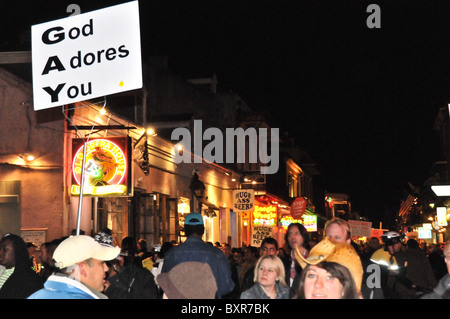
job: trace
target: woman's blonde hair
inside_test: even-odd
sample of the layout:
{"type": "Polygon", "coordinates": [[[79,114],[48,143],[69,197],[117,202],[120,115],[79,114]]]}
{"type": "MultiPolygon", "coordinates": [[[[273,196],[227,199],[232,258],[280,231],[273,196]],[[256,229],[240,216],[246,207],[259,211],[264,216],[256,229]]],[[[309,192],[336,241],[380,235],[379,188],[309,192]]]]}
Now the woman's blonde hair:
{"type": "Polygon", "coordinates": [[[256,264],[254,272],[254,279],[253,277],[255,284],[258,280],[258,270],[260,266],[260,265],[264,259],[268,259],[275,265],[275,269],[279,277],[279,280],[281,284],[285,287],[287,287],[285,280],[285,274],[284,265],[281,259],[278,257],[274,255],[264,255],[259,258],[256,264]]]}

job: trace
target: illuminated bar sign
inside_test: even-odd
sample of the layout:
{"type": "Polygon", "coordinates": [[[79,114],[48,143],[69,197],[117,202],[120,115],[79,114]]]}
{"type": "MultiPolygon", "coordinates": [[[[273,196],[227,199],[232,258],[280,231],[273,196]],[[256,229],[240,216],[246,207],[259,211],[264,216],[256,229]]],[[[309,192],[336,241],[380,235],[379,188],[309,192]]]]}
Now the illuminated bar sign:
{"type": "MultiPolygon", "coordinates": [[[[112,196],[116,197],[123,196],[133,196],[133,189],[131,181],[131,139],[128,137],[113,137],[109,138],[104,138],[92,139],[88,141],[86,150],[84,191],[82,195],[89,196],[97,196],[101,197],[112,196]]],[[[72,167],[72,178],[71,195],[78,196],[80,191],[84,146],[83,139],[72,139],[72,152],[73,156],[72,167]]]]}
{"type": "Polygon", "coordinates": [[[263,206],[255,205],[253,213],[253,225],[270,226],[276,226],[277,222],[277,205],[265,205],[263,206]]]}
{"type": "Polygon", "coordinates": [[[436,208],[438,225],[441,226],[446,226],[448,225],[447,220],[447,209],[444,205],[444,207],[438,207],[436,208]]]}
{"type": "Polygon", "coordinates": [[[280,218],[280,222],[281,226],[285,229],[287,229],[290,224],[293,223],[299,223],[305,226],[306,230],[309,232],[316,232],[317,230],[317,215],[311,214],[313,215],[305,214],[303,215],[302,215],[301,219],[295,219],[290,215],[285,215],[280,218]]]}
{"type": "Polygon", "coordinates": [[[418,230],[418,238],[421,239],[432,239],[432,231],[429,229],[424,229],[423,227],[419,227],[418,230]]]}

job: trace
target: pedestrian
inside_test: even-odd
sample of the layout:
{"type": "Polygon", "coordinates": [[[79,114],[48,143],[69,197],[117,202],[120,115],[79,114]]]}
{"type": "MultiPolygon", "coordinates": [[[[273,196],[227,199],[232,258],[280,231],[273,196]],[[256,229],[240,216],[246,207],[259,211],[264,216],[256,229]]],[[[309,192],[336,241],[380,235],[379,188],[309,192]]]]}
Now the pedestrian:
{"type": "Polygon", "coordinates": [[[157,252],[155,252],[155,261],[152,270],[152,274],[153,274],[155,278],[160,274],[164,263],[164,260],[165,256],[169,250],[174,246],[171,242],[164,242],[161,246],[160,250],[157,252]]]}
{"type": "Polygon", "coordinates": [[[421,297],[423,299],[450,299],[450,241],[447,241],[444,248],[443,252],[444,260],[446,264],[447,274],[442,277],[432,291],[426,294],[421,297]]]}
{"type": "Polygon", "coordinates": [[[145,239],[142,238],[138,240],[137,245],[137,254],[138,256],[141,260],[141,262],[150,257],[152,257],[152,253],[148,251],[147,242],[145,239]]]}
{"type": "Polygon", "coordinates": [[[25,242],[20,236],[8,233],[3,236],[0,242],[0,299],[24,299],[26,298],[43,287],[42,282],[37,274],[32,270],[32,262],[25,242]]]}
{"type": "MultiPolygon", "coordinates": [[[[267,238],[264,238],[261,244],[259,252],[260,256],[270,255],[274,255],[276,256],[278,252],[278,243],[274,238],[270,237],[265,237],[267,238]]],[[[254,280],[254,276],[256,264],[255,263],[255,267],[253,267],[247,271],[244,275],[244,277],[242,283],[241,291],[244,291],[250,288],[254,285],[255,281],[254,280]]]]}
{"type": "Polygon", "coordinates": [[[436,280],[440,280],[441,278],[447,274],[447,269],[443,248],[441,248],[441,245],[436,245],[432,250],[428,256],[428,259],[435,275],[436,280]]]}
{"type": "Polygon", "coordinates": [[[242,269],[242,265],[244,261],[244,253],[241,248],[234,248],[233,250],[234,263],[236,267],[237,271],[238,278],[241,278],[242,269]]]}
{"type": "Polygon", "coordinates": [[[137,243],[134,237],[130,236],[125,236],[127,237],[122,238],[121,250],[120,254],[125,260],[125,264],[134,264],[139,267],[143,268],[143,266],[141,260],[138,255],[138,248],[137,243]]]}
{"type": "MultiPolygon", "coordinates": [[[[257,261],[259,257],[259,255],[257,247],[253,246],[249,246],[244,248],[244,259],[243,263],[241,267],[241,273],[239,279],[241,290],[243,289],[245,277],[249,270],[252,274],[257,261]]],[[[250,275],[252,277],[254,276],[250,275]]]]}
{"type": "Polygon", "coordinates": [[[402,250],[402,238],[400,234],[394,231],[389,231],[380,236],[383,242],[383,246],[373,253],[370,259],[373,263],[377,264],[380,268],[380,284],[383,291],[383,294],[386,299],[401,299],[401,297],[395,289],[396,276],[400,275],[400,266],[395,255],[402,250]]]}
{"type": "Polygon", "coordinates": [[[306,258],[303,255],[299,249],[296,249],[295,255],[303,270],[300,277],[296,298],[301,299],[361,299],[361,285],[363,274],[363,270],[360,258],[354,248],[349,243],[339,243],[334,241],[327,236],[323,240],[313,247],[306,258]]]}
{"type": "Polygon", "coordinates": [[[40,271],[40,267],[38,266],[38,262],[36,256],[35,256],[37,245],[30,241],[29,241],[25,243],[27,244],[26,245],[32,265],[32,269],[37,273],[41,272],[40,271]]]}
{"type": "Polygon", "coordinates": [[[258,260],[254,270],[254,279],[253,277],[254,285],[241,293],[241,299],[289,299],[289,289],[285,282],[284,265],[280,258],[275,255],[271,255],[267,254],[260,257],[258,260]]]}
{"type": "Polygon", "coordinates": [[[55,265],[59,270],[50,276],[44,284],[44,288],[39,290],[30,296],[29,299],[107,299],[107,296],[103,294],[106,272],[108,269],[105,262],[116,258],[121,248],[100,244],[91,237],[86,235],[76,235],[69,237],[60,243],[53,254],[55,265]]]}
{"type": "Polygon", "coordinates": [[[285,270],[285,280],[290,288],[290,298],[292,298],[296,292],[298,286],[298,282],[300,274],[302,270],[295,257],[295,251],[297,247],[304,257],[308,256],[309,239],[306,228],[302,224],[298,223],[291,223],[288,227],[285,237],[285,241],[287,244],[287,251],[286,256],[284,260],[285,270]]]}
{"type": "Polygon", "coordinates": [[[234,284],[231,278],[231,270],[227,259],[224,253],[218,248],[207,244],[201,239],[205,231],[202,214],[194,212],[187,215],[185,219],[185,233],[187,238],[185,242],[170,249],[164,259],[164,264],[162,269],[162,273],[168,272],[179,263],[187,261],[194,261],[208,263],[216,279],[218,289],[215,297],[220,298],[233,290],[234,284]]]}
{"type": "Polygon", "coordinates": [[[238,268],[235,262],[234,256],[232,253],[232,249],[229,243],[224,243],[221,248],[227,258],[228,261],[230,266],[231,273],[231,277],[234,284],[234,289],[229,293],[223,296],[223,299],[235,299],[239,298],[240,292],[241,291],[240,286],[238,270],[238,268]]]}
{"type": "Polygon", "coordinates": [[[389,231],[380,236],[384,244],[384,248],[380,248],[372,255],[371,260],[380,266],[381,281],[380,281],[383,292],[386,299],[405,299],[418,298],[426,292],[431,282],[436,282],[430,265],[423,252],[411,240],[411,250],[404,249],[403,236],[394,231],[389,231]]]}
{"type": "Polygon", "coordinates": [[[378,238],[376,237],[371,237],[365,247],[364,251],[362,255],[362,259],[367,260],[365,261],[370,261],[370,257],[372,256],[374,252],[380,248],[380,242],[378,238]]]}
{"type": "Polygon", "coordinates": [[[142,267],[148,269],[146,270],[152,271],[154,264],[154,257],[152,252],[148,251],[147,245],[147,241],[144,239],[139,239],[137,244],[138,252],[137,254],[142,263],[142,267]]]}
{"type": "Polygon", "coordinates": [[[350,244],[351,242],[351,231],[348,222],[340,218],[334,217],[333,219],[329,220],[325,223],[324,232],[326,236],[337,242],[350,244]]]}
{"type": "Polygon", "coordinates": [[[219,248],[222,250],[229,261],[234,262],[233,255],[232,257],[231,251],[232,253],[232,249],[230,245],[231,244],[225,243],[220,246],[219,248]]]}
{"type": "Polygon", "coordinates": [[[159,274],[156,278],[156,280],[164,292],[163,295],[163,299],[214,299],[218,288],[215,277],[208,263],[204,263],[196,261],[186,261],[175,265],[170,271],[159,274]]]}
{"type": "Polygon", "coordinates": [[[55,239],[55,240],[41,244],[40,248],[40,252],[41,270],[39,273],[39,275],[43,283],[47,280],[49,276],[57,270],[57,269],[54,264],[53,255],[56,248],[59,244],[61,242],[59,239],[55,239]]]}
{"type": "MultiPolygon", "coordinates": [[[[131,237],[125,237],[122,246],[119,256],[110,264],[109,275],[106,279],[104,293],[109,299],[159,299],[159,294],[154,277],[150,270],[142,267],[138,257],[134,258],[129,258],[135,256],[133,249],[135,240],[131,237]]],[[[101,244],[109,247],[113,241],[113,237],[103,232],[100,232],[93,237],[101,244]]]]}
{"type": "Polygon", "coordinates": [[[286,252],[284,248],[283,247],[279,247],[278,252],[278,257],[282,260],[284,260],[286,257],[286,252]]]}
{"type": "MultiPolygon", "coordinates": [[[[340,243],[345,243],[350,245],[354,248],[356,247],[352,243],[350,226],[348,222],[340,218],[335,217],[325,223],[324,232],[325,236],[328,237],[334,241],[340,243]]],[[[364,275],[362,281],[361,292],[363,299],[384,299],[383,291],[380,286],[374,285],[369,288],[367,284],[367,280],[372,271],[367,271],[372,263],[369,258],[364,258],[355,250],[360,257],[362,266],[364,270],[364,275]]]]}
{"type": "Polygon", "coordinates": [[[404,269],[404,274],[400,273],[398,277],[395,289],[403,299],[414,299],[418,298],[422,295],[431,292],[438,282],[435,277],[434,273],[426,255],[426,254],[419,249],[419,245],[417,241],[413,239],[409,239],[406,244],[406,250],[395,254],[397,261],[403,266],[399,269],[404,269]]]}

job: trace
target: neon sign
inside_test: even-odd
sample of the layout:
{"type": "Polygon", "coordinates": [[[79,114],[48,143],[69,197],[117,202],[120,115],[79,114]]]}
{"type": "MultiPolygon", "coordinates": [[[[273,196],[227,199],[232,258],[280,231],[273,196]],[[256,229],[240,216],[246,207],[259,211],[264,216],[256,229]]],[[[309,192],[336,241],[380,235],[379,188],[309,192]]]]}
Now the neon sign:
{"type": "Polygon", "coordinates": [[[313,232],[317,231],[317,215],[311,214],[313,215],[304,214],[301,219],[295,219],[290,215],[284,215],[281,219],[280,217],[280,222],[281,226],[285,229],[287,229],[290,224],[293,223],[299,223],[305,226],[306,230],[309,232],[313,232]]]}
{"type": "MultiPolygon", "coordinates": [[[[85,176],[85,186],[83,192],[84,195],[98,196],[132,196],[132,190],[129,171],[130,145],[128,136],[119,138],[107,138],[92,139],[86,145],[85,176]]],[[[72,161],[73,181],[71,191],[71,195],[80,195],[80,190],[81,179],[84,145],[83,140],[79,139],[73,139],[73,163],[72,161]]]]}
{"type": "Polygon", "coordinates": [[[276,205],[272,205],[262,206],[255,205],[255,206],[253,214],[253,225],[274,226],[276,226],[277,220],[277,207],[276,205]]]}

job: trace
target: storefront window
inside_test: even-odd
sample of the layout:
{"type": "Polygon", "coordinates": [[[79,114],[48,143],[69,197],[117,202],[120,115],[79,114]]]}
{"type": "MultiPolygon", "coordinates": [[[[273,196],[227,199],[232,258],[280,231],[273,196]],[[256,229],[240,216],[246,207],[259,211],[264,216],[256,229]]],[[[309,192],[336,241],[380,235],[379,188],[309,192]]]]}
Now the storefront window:
{"type": "Polygon", "coordinates": [[[111,230],[114,237],[119,245],[121,244],[122,238],[128,236],[128,213],[127,198],[119,197],[108,197],[104,198],[99,198],[98,204],[99,230],[106,228],[111,230]]]}
{"type": "Polygon", "coordinates": [[[184,223],[186,215],[190,213],[190,198],[180,197],[178,199],[177,212],[178,210],[178,219],[179,233],[180,239],[179,237],[178,241],[183,243],[186,238],[186,236],[184,230],[184,223]]]}

